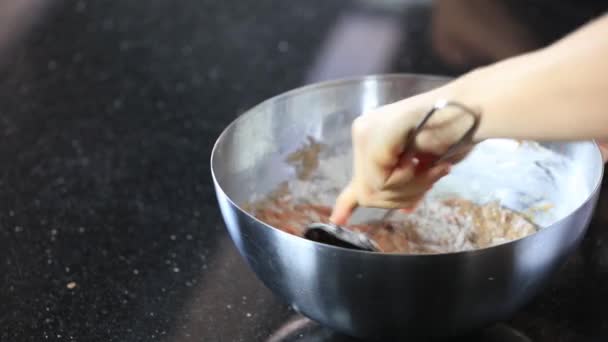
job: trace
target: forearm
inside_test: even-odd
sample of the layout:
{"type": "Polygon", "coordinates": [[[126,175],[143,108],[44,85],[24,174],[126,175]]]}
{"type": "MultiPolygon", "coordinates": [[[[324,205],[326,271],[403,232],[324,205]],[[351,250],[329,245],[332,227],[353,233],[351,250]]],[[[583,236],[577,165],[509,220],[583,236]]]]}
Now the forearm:
{"type": "Polygon", "coordinates": [[[523,139],[545,140],[608,139],[608,17],[604,16],[573,34],[547,48],[482,68],[464,76],[440,90],[444,96],[467,104],[478,109],[483,115],[476,139],[504,137],[523,139]]]}

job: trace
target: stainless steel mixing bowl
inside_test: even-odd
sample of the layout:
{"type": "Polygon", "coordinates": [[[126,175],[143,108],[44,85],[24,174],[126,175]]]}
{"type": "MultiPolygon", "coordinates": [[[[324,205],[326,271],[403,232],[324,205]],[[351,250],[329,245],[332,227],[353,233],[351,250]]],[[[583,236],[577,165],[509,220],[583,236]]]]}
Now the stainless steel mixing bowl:
{"type": "Polygon", "coordinates": [[[322,140],[332,138],[348,142],[350,122],[364,110],[410,96],[441,85],[447,79],[417,75],[383,75],[316,84],[291,91],[266,101],[239,117],[220,136],[213,150],[211,165],[219,205],[228,230],[239,251],[265,285],[301,313],[325,325],[350,335],[362,337],[374,337],[403,335],[440,336],[459,334],[508,317],[535,295],[577,246],[585,233],[597,199],[603,168],[599,150],[593,142],[552,143],[545,146],[569,159],[558,178],[555,189],[547,189],[559,203],[569,203],[557,212],[557,217],[541,231],[526,238],[489,248],[473,251],[432,255],[389,255],[351,250],[315,243],[268,226],[242,210],[239,205],[251,199],[252,194],[263,194],[284,180],[294,176],[293,171],[283,162],[286,154],[298,148],[309,135],[322,140]]]}

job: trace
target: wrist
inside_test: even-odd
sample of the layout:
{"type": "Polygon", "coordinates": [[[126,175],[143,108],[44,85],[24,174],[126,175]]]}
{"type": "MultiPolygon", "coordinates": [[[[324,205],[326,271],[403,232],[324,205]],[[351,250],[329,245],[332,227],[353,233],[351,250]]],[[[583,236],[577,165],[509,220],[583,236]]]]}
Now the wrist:
{"type": "Polygon", "coordinates": [[[426,101],[427,106],[424,111],[420,111],[415,125],[410,134],[416,135],[416,145],[418,149],[424,152],[431,152],[447,158],[452,155],[457,154],[464,148],[466,148],[474,143],[475,132],[479,126],[479,116],[478,111],[474,110],[468,106],[456,101],[448,100],[439,92],[431,92],[426,95],[430,95],[430,101],[426,101]]]}
{"type": "Polygon", "coordinates": [[[535,108],[536,101],[530,101],[531,97],[535,99],[535,89],[539,88],[537,80],[545,73],[543,59],[548,58],[544,55],[544,49],[518,56],[487,66],[476,69],[458,78],[446,85],[442,91],[443,95],[446,99],[462,103],[476,111],[480,116],[480,124],[474,138],[475,143],[490,138],[522,138],[521,124],[526,118],[526,114],[535,108]]]}
{"type": "Polygon", "coordinates": [[[491,123],[492,118],[488,118],[488,108],[487,104],[494,95],[494,90],[491,86],[486,85],[489,71],[487,67],[482,67],[473,70],[440,88],[437,95],[439,99],[458,102],[474,111],[479,117],[480,122],[477,130],[473,136],[473,144],[492,137],[493,133],[487,123],[491,123]]]}

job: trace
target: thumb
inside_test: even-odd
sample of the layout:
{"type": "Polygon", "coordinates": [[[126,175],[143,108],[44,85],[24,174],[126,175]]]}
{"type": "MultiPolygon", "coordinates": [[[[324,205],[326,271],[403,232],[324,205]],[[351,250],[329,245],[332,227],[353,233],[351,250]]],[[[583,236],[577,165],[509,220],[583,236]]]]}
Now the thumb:
{"type": "Polygon", "coordinates": [[[338,197],[330,217],[330,221],[338,225],[345,225],[348,221],[353,212],[358,205],[358,203],[352,184],[346,187],[338,197]]]}

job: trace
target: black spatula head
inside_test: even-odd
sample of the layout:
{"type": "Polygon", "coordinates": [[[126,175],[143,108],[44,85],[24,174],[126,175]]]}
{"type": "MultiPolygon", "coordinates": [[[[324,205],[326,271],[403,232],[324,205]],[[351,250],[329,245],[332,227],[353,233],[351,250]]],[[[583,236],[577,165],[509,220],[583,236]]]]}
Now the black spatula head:
{"type": "Polygon", "coordinates": [[[304,238],[314,241],[340,247],[368,251],[379,252],[377,244],[366,235],[362,233],[349,230],[334,224],[318,223],[314,223],[308,226],[304,234],[304,238]]]}

